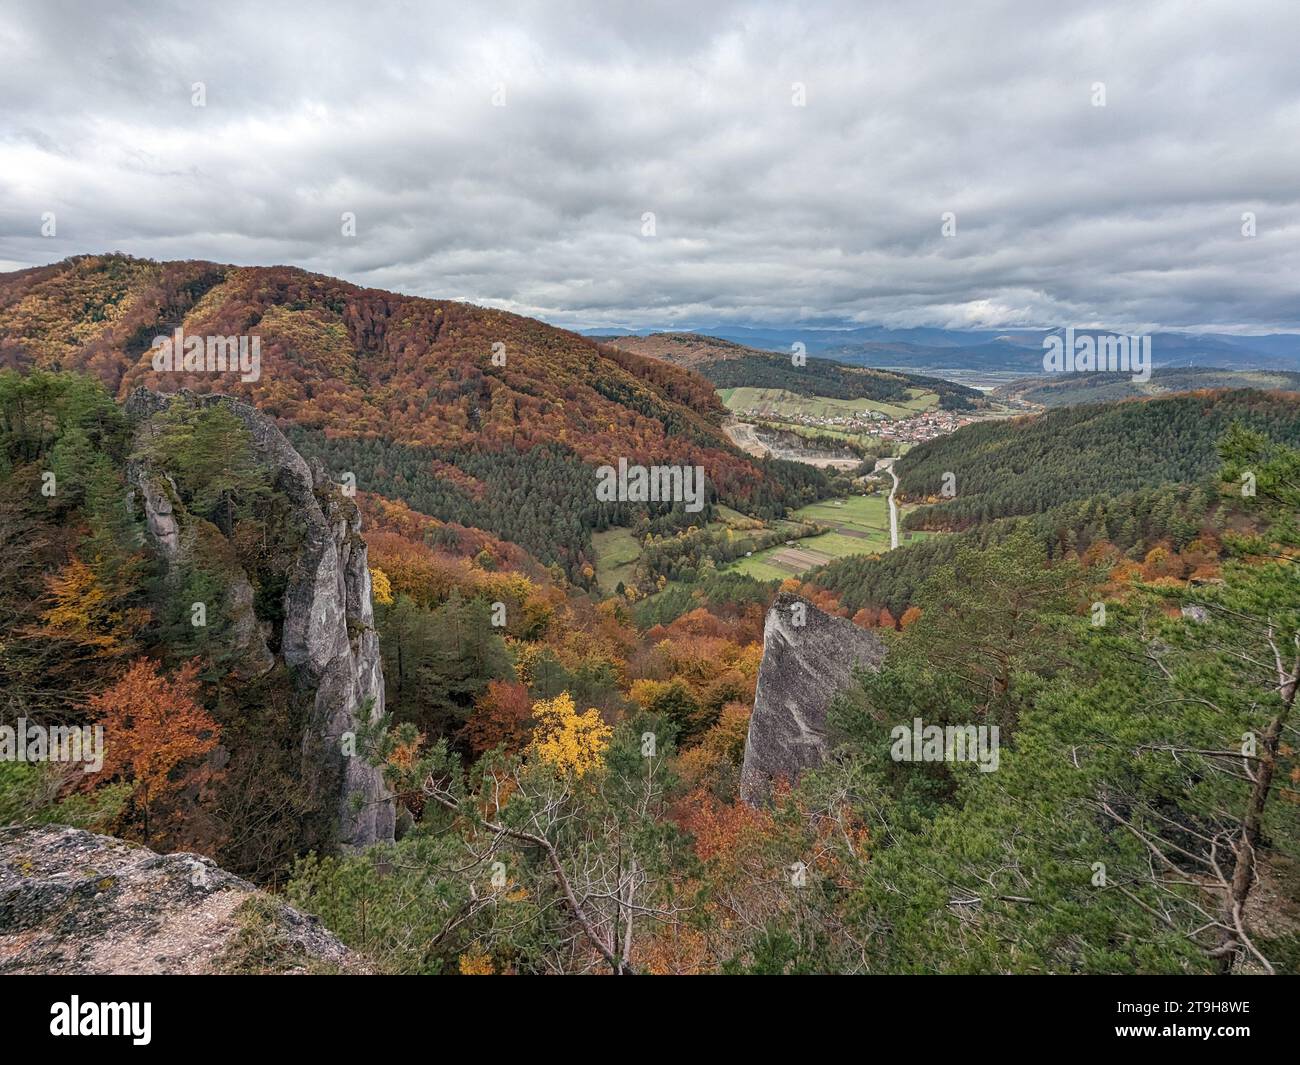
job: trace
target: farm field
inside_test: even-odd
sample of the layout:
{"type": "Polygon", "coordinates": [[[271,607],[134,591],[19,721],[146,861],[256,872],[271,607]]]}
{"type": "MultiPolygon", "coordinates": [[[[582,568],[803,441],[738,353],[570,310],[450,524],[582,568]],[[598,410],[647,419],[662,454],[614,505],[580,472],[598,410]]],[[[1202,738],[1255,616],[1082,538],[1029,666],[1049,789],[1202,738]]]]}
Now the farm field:
{"type": "MultiPolygon", "coordinates": [[[[860,554],[881,553],[889,550],[888,508],[886,495],[856,495],[810,504],[793,512],[790,519],[767,523],[766,528],[788,531],[793,536],[800,522],[812,521],[829,528],[827,532],[770,547],[721,567],[721,571],[745,574],[764,581],[779,580],[805,573],[837,558],[860,554]]],[[[593,534],[598,584],[603,593],[612,595],[620,581],[630,584],[641,547],[629,529],[615,528],[593,534]]],[[[737,530],[761,528],[762,524],[728,508],[718,508],[719,522],[712,523],[712,528],[727,525],[737,530]]],[[[927,534],[915,533],[912,539],[922,539],[927,534]]],[[[913,508],[903,507],[901,513],[913,508]]]]}
{"type": "MultiPolygon", "coordinates": [[[[803,507],[793,513],[794,518],[814,521],[832,528],[829,532],[799,540],[793,545],[779,545],[738,560],[726,567],[726,571],[746,574],[760,580],[782,579],[800,575],[831,560],[852,555],[889,551],[888,511],[887,498],[883,495],[855,495],[839,500],[826,500],[803,507]]],[[[925,535],[917,533],[912,539],[921,539],[925,535]]]]}
{"type": "Polygon", "coordinates": [[[937,407],[938,397],[935,393],[917,389],[910,389],[911,398],[901,404],[863,398],[850,400],[827,397],[799,395],[782,389],[739,387],[718,390],[718,396],[731,412],[753,411],[778,420],[787,420],[791,417],[806,417],[823,419],[877,411],[897,420],[937,407]]]}
{"type": "Polygon", "coordinates": [[[862,495],[858,494],[839,500],[825,500],[805,506],[794,512],[794,516],[803,520],[811,520],[843,530],[849,530],[863,534],[884,536],[884,543],[888,545],[888,516],[887,497],[883,495],[862,495]]]}

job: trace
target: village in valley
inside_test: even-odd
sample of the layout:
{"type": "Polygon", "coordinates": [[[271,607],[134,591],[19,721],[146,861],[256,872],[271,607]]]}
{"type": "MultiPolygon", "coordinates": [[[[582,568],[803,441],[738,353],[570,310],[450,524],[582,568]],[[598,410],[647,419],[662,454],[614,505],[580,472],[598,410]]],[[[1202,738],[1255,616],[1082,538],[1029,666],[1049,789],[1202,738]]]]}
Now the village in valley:
{"type": "MultiPolygon", "coordinates": [[[[937,409],[927,410],[901,418],[895,418],[881,411],[872,409],[859,412],[824,415],[792,411],[785,419],[791,424],[815,430],[876,438],[884,442],[921,443],[953,433],[958,429],[979,419],[974,414],[937,409]]],[[[764,418],[762,412],[741,412],[741,417],[764,418]]]]}
{"type": "Polygon", "coordinates": [[[839,466],[845,454],[831,455],[829,445],[842,440],[846,450],[861,455],[905,452],[908,448],[950,434],[978,420],[1007,415],[1004,409],[945,410],[934,393],[914,388],[906,401],[886,402],[865,399],[843,400],[826,397],[797,395],[780,389],[736,388],[718,392],[733,415],[733,440],[751,452],[754,435],[777,456],[822,465],[829,461],[839,466]],[[779,454],[785,447],[799,453],[786,455],[779,454]],[[825,451],[822,462],[816,452],[825,451]],[[807,443],[798,442],[796,437],[804,437],[807,443]]]}

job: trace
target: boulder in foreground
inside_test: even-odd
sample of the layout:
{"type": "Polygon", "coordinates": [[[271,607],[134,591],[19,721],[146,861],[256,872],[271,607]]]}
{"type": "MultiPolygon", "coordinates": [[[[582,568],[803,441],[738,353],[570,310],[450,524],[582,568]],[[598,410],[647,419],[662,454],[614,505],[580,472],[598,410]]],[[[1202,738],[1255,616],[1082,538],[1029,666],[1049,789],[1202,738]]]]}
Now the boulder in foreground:
{"type": "Polygon", "coordinates": [[[135,844],[63,826],[0,827],[0,974],[207,974],[368,973],[367,965],[314,919],[195,854],[161,855],[135,844]]]}
{"type": "Polygon", "coordinates": [[[826,752],[826,711],[833,697],[852,683],[855,668],[879,669],[887,648],[879,637],[842,618],[829,615],[797,595],[780,593],[766,615],[762,660],[741,773],[740,796],[745,802],[756,804],[768,800],[773,782],[780,777],[793,784],[804,770],[821,765],[826,752]]]}

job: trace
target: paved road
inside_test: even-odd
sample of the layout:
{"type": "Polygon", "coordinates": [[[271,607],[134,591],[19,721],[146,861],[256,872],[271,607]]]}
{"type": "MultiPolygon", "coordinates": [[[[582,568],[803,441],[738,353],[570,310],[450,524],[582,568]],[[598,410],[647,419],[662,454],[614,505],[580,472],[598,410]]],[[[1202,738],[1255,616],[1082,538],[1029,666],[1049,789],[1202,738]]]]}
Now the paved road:
{"type": "Polygon", "coordinates": [[[893,469],[895,458],[885,458],[878,461],[875,468],[877,470],[884,469],[888,471],[893,481],[893,486],[888,498],[890,517],[891,550],[899,547],[898,520],[898,512],[895,495],[899,485],[899,480],[893,469]]]}

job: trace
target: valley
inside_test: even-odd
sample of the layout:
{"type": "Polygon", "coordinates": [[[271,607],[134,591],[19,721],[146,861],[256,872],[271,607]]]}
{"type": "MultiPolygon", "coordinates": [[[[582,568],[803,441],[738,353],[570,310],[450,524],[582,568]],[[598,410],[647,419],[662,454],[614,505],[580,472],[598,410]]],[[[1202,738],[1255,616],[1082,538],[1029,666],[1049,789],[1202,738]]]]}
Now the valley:
{"type": "Polygon", "coordinates": [[[1173,368],[1157,367],[1147,382],[1134,382],[1125,376],[1102,373],[1067,375],[1063,377],[1013,378],[1002,383],[992,392],[995,398],[1005,403],[1033,408],[1054,407],[1124,399],[1150,397],[1200,389],[1237,389],[1246,388],[1300,392],[1300,373],[1270,370],[1223,369],[1208,367],[1173,368]]]}
{"type": "MultiPolygon", "coordinates": [[[[766,581],[801,576],[836,559],[860,555],[878,555],[890,549],[889,516],[886,497],[877,492],[827,500],[792,511],[791,519],[815,522],[827,531],[764,550],[731,564],[728,570],[766,581]]],[[[914,538],[921,540],[927,534],[917,533],[914,538]]]]}
{"type": "MultiPolygon", "coordinates": [[[[259,902],[270,928],[313,915],[333,934],[309,949],[377,972],[783,972],[760,929],[811,920],[822,931],[801,949],[819,971],[968,971],[971,955],[954,947],[948,884],[985,882],[1005,864],[1007,838],[1035,891],[1063,906],[1027,915],[985,898],[981,966],[1020,972],[1064,913],[1086,912],[1088,882],[1060,881],[1060,862],[1087,868],[1094,854],[1127,877],[1137,901],[1120,898],[1106,921],[1154,945],[1150,960],[1095,956],[1066,917],[1071,965],[1081,971],[1214,970],[1224,929],[1201,926],[1205,903],[1230,897],[1233,886],[1185,889],[1150,880],[1150,848],[1188,850],[1155,815],[1173,804],[1199,835],[1237,833],[1251,794],[1208,758],[1202,785],[1172,792],[1162,760],[1134,758],[1099,736],[1212,750],[1213,734],[1240,735],[1283,713],[1275,680],[1243,666],[1270,624],[1298,630],[1292,485],[1300,445],[1300,404],[1279,389],[1223,387],[1028,410],[1045,385],[1019,385],[1004,398],[941,379],[809,360],[805,364],[696,336],[653,343],[688,365],[469,305],[377,292],[289,269],[83,256],[0,277],[0,676],[31,731],[89,715],[106,724],[104,771],[86,786],[56,767],[0,761],[1,844],[44,854],[49,839],[21,826],[62,823],[221,863],[215,873],[283,894],[288,909],[259,902]],[[971,773],[944,760],[917,769],[890,758],[896,720],[1000,731],[1004,746],[971,773]],[[144,338],[257,331],[260,377],[156,369],[144,338]],[[682,501],[602,498],[599,468],[613,464],[703,467],[708,490],[689,511],[682,501]],[[1127,810],[1149,810],[1147,842],[1134,848],[1081,802],[1120,791],[1127,810]],[[1147,711],[1180,693],[1211,692],[1223,710],[1147,711]],[[809,857],[813,893],[796,897],[784,885],[792,852],[809,857]],[[884,923],[909,930],[884,938],[867,957],[846,945],[884,923]],[[551,859],[496,818],[530,818],[551,859]],[[671,914],[661,925],[635,922],[629,948],[629,906],[671,914]],[[1090,751],[1078,781],[1059,779],[1069,751],[1090,751]],[[834,759],[807,722],[823,722],[843,745],[834,759]],[[630,848],[641,871],[632,889],[617,871],[630,848]],[[477,855],[495,855],[508,870],[504,887],[477,855]],[[672,910],[682,891],[696,900],[689,915],[672,910]]],[[[1290,804],[1271,804],[1257,899],[1286,893],[1290,804]]],[[[1256,933],[1262,957],[1289,965],[1289,911],[1256,933]]],[[[221,958],[217,967],[280,972],[288,963],[221,958]]],[[[52,930],[32,967],[63,964],[52,930]]]]}
{"type": "Polygon", "coordinates": [[[633,337],[602,337],[607,344],[701,372],[717,385],[717,398],[733,417],[724,426],[732,441],[746,453],[761,457],[765,455],[827,468],[852,469],[854,457],[865,460],[883,454],[902,454],[910,446],[940,437],[977,421],[1008,416],[1031,407],[1014,400],[994,399],[983,394],[989,386],[973,387],[960,381],[912,375],[902,371],[855,367],[822,359],[790,358],[700,334],[663,334],[633,337]]]}
{"type": "MultiPolygon", "coordinates": [[[[1300,975],[1300,130],[1300,2],[980,2],[556,4],[11,1],[0,11],[0,975],[63,977],[14,985],[4,1045],[18,1064],[132,1044],[181,1058],[200,1045],[299,1057],[381,1052],[382,1033],[426,1014],[441,985],[392,980],[176,981],[171,976],[873,976],[870,1011],[927,1051],[968,1055],[984,1031],[921,1011],[996,1022],[996,1052],[1198,1044],[1263,1059],[1293,1054],[1287,984],[1249,977],[1300,975]],[[1027,977],[918,985],[905,977],[1027,977]]],[[[496,1019],[448,1025],[494,1038],[528,983],[469,984],[496,1019]]],[[[563,1028],[598,1046],[581,1006],[563,1028]]],[[[612,1047],[630,1026],[606,1010],[612,1047]]]]}

